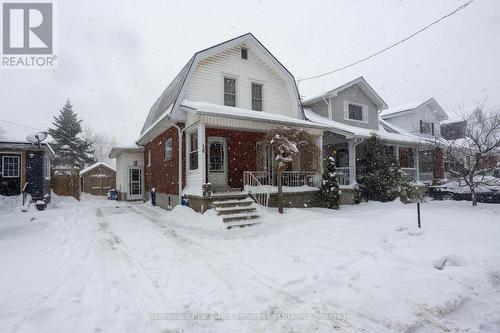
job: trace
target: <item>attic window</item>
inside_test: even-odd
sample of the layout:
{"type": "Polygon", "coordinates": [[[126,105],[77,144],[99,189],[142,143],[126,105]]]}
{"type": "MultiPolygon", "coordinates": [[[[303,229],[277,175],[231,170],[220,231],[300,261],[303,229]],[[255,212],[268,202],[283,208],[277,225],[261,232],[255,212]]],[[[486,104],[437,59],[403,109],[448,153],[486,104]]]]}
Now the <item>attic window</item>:
{"type": "Polygon", "coordinates": [[[248,50],[245,48],[241,48],[241,58],[244,59],[248,59],[248,50]]]}

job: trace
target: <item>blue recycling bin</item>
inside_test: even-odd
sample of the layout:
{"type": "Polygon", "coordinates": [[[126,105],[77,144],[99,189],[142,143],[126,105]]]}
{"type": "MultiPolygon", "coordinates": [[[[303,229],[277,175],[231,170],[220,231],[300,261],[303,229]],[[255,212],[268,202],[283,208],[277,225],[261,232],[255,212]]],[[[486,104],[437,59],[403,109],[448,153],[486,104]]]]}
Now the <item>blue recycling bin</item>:
{"type": "Polygon", "coordinates": [[[118,191],[114,189],[108,192],[108,200],[118,200],[118,191]]]}

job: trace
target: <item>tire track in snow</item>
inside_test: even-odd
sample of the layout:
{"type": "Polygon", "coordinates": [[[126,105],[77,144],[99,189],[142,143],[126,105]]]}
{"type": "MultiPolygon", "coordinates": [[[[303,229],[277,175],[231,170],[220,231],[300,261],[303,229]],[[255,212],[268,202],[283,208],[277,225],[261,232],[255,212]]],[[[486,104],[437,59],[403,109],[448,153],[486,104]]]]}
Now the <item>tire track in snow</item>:
{"type": "MultiPolygon", "coordinates": [[[[135,212],[143,216],[160,230],[173,237],[172,241],[176,242],[186,251],[192,252],[193,256],[200,262],[210,269],[213,274],[223,280],[230,288],[233,292],[237,290],[230,281],[240,281],[240,284],[251,285],[257,286],[260,289],[268,290],[271,294],[270,300],[278,299],[285,303],[299,308],[306,307],[308,311],[312,311],[315,306],[310,304],[297,296],[293,295],[283,288],[275,281],[247,265],[238,265],[237,269],[233,268],[236,263],[233,262],[231,266],[222,265],[217,262],[209,262],[211,257],[216,259],[219,253],[193,240],[178,234],[174,229],[168,227],[164,224],[162,224],[160,220],[164,215],[152,209],[142,206],[135,206],[130,208],[135,212]],[[205,258],[201,261],[199,258],[205,258]]],[[[338,326],[339,322],[333,319],[328,321],[338,326]]],[[[315,320],[316,325],[323,322],[319,320],[315,320]]],[[[343,329],[347,328],[351,324],[347,324],[343,329]]]]}

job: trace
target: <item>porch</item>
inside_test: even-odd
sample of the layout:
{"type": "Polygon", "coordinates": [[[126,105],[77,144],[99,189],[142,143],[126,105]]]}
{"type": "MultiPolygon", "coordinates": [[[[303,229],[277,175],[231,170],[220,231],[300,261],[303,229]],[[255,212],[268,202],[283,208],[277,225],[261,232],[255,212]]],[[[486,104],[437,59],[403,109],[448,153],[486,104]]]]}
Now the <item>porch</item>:
{"type": "MultiPolygon", "coordinates": [[[[277,128],[281,126],[296,127],[307,131],[313,139],[312,144],[318,147],[322,146],[322,130],[313,125],[311,129],[308,122],[297,120],[297,125],[250,121],[203,116],[186,131],[186,186],[183,193],[193,199],[212,197],[249,194],[255,198],[261,196],[256,201],[265,206],[273,205],[273,194],[277,193],[278,180],[275,163],[276,154],[271,147],[270,140],[267,136],[270,129],[277,128]],[[231,126],[227,126],[229,121],[231,126]]],[[[309,192],[318,192],[321,179],[321,154],[315,158],[310,158],[308,150],[299,148],[299,152],[293,159],[282,174],[282,182],[284,189],[287,193],[300,193],[301,198],[309,192]]],[[[313,201],[308,199],[307,205],[313,201]]]]}
{"type": "MultiPolygon", "coordinates": [[[[363,144],[363,139],[356,138],[348,139],[339,135],[331,133],[325,135],[323,150],[324,157],[327,158],[335,153],[337,171],[339,175],[339,182],[341,187],[348,188],[352,188],[356,183],[356,162],[359,157],[359,145],[363,144]]],[[[401,171],[407,175],[416,183],[420,182],[419,161],[419,154],[416,146],[405,145],[387,142],[387,146],[393,153],[400,166],[401,171]]]]}

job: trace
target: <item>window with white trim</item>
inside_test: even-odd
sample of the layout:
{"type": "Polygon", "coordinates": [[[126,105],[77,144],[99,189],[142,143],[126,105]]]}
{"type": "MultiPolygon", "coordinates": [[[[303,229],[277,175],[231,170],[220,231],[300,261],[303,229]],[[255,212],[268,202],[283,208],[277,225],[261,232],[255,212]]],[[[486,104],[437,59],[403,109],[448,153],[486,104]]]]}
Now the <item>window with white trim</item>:
{"type": "Polygon", "coordinates": [[[20,173],[20,160],[19,156],[3,156],[2,161],[2,177],[5,178],[18,178],[20,173]]]}
{"type": "Polygon", "coordinates": [[[422,120],[420,120],[420,133],[423,134],[429,134],[434,135],[434,123],[432,122],[426,122],[422,120]]]}
{"type": "Polygon", "coordinates": [[[254,83],[251,84],[252,104],[252,110],[257,111],[262,111],[263,107],[262,84],[254,83]]]}
{"type": "Polygon", "coordinates": [[[168,161],[172,159],[173,152],[173,148],[172,144],[173,144],[172,138],[170,138],[165,141],[165,160],[168,161]]]}
{"type": "Polygon", "coordinates": [[[348,106],[348,119],[351,120],[360,121],[364,121],[363,116],[363,106],[355,104],[349,103],[348,106]]]}
{"type": "Polygon", "coordinates": [[[51,177],[51,163],[50,158],[46,157],[44,157],[44,171],[45,179],[49,180],[51,177]]]}
{"type": "Polygon", "coordinates": [[[236,107],[236,79],[225,77],[224,78],[224,105],[227,106],[236,107]]]}
{"type": "Polygon", "coordinates": [[[190,142],[189,165],[189,169],[192,170],[197,170],[198,168],[198,132],[195,132],[190,135],[190,142]]]}

